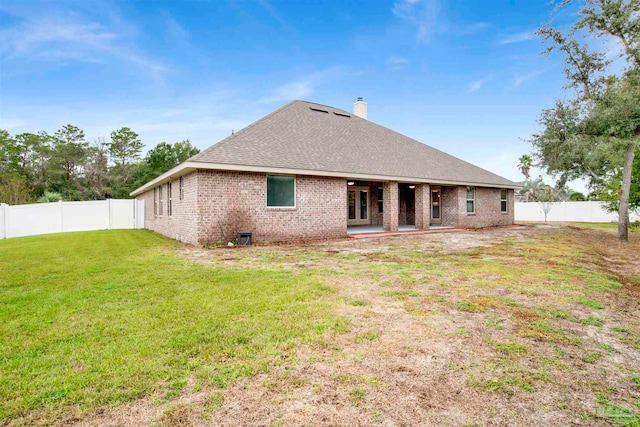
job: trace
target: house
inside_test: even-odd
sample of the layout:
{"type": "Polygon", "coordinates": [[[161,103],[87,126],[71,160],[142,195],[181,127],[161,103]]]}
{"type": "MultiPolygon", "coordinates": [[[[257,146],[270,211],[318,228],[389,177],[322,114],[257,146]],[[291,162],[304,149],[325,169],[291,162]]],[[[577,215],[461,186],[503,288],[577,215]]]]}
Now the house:
{"type": "Polygon", "coordinates": [[[137,199],[144,200],[146,228],[190,244],[234,240],[240,232],[252,232],[254,241],[276,241],[342,237],[353,231],[392,231],[438,227],[478,228],[514,224],[514,190],[518,185],[495,174],[367,120],[367,104],[359,98],[352,113],[337,108],[304,101],[293,101],[205,150],[132,192],[137,199]]]}

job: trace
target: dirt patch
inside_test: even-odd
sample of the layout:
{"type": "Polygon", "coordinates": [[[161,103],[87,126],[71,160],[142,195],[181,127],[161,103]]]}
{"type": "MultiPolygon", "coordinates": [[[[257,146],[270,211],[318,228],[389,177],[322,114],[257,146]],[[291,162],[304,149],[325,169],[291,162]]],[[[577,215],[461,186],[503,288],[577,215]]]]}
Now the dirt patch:
{"type": "Polygon", "coordinates": [[[227,388],[187,391],[176,401],[157,403],[145,400],[62,423],[69,425],[164,425],[267,426],[346,425],[389,426],[437,425],[536,425],[561,426],[573,424],[591,426],[612,424],[602,409],[611,402],[638,413],[640,389],[631,379],[640,375],[640,318],[639,314],[640,236],[635,232],[627,245],[616,241],[614,233],[594,230],[575,230],[564,227],[542,228],[532,226],[458,233],[416,235],[314,243],[290,246],[259,247],[226,251],[183,247],[179,253],[185,259],[222,268],[294,269],[316,275],[335,290],[336,315],[344,320],[344,329],[325,334],[319,342],[294,348],[290,362],[270,367],[267,372],[232,382],[227,388]]]}

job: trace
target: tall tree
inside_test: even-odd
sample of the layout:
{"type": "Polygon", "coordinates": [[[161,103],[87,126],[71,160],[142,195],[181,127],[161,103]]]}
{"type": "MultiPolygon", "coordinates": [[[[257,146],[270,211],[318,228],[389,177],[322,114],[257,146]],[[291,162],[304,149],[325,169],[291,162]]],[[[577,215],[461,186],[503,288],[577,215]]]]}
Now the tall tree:
{"type": "Polygon", "coordinates": [[[532,157],[526,154],[523,154],[519,159],[519,164],[518,166],[521,172],[525,177],[526,181],[530,179],[530,170],[533,165],[533,161],[532,157]]]}
{"type": "Polygon", "coordinates": [[[110,172],[111,180],[112,194],[116,197],[127,197],[131,189],[131,184],[137,170],[137,164],[144,144],[138,138],[138,134],[127,127],[123,127],[111,133],[111,140],[107,145],[109,154],[114,165],[110,172]]]}
{"type": "Polygon", "coordinates": [[[199,149],[193,146],[188,139],[172,144],[163,141],[155,146],[155,147],[148,151],[143,164],[137,184],[142,185],[147,182],[178,165],[199,152],[199,149]]]}
{"type": "Polygon", "coordinates": [[[542,164],[550,174],[560,175],[561,183],[573,178],[586,177],[594,188],[616,179],[620,179],[618,239],[628,241],[629,203],[632,167],[636,149],[640,144],[640,0],[564,0],[562,7],[580,1],[579,12],[580,18],[567,34],[550,26],[543,27],[537,31],[550,45],[547,52],[558,51],[564,56],[567,87],[575,92],[573,98],[567,101],[557,101],[554,107],[543,111],[539,120],[542,130],[530,139],[542,164]],[[612,72],[611,62],[602,52],[592,51],[587,44],[579,41],[579,37],[586,40],[590,37],[614,39],[622,47],[620,59],[626,63],[626,69],[619,76],[612,72]]]}
{"type": "Polygon", "coordinates": [[[129,164],[134,162],[139,159],[144,144],[138,139],[139,135],[127,127],[123,127],[111,133],[111,141],[108,145],[109,154],[111,155],[114,162],[123,169],[129,164]]]}
{"type": "Polygon", "coordinates": [[[101,138],[94,141],[94,143],[89,147],[88,152],[89,153],[85,167],[85,172],[88,189],[88,196],[94,199],[101,199],[105,197],[105,190],[106,184],[105,179],[108,169],[108,153],[107,144],[105,140],[101,138]]]}
{"type": "Polygon", "coordinates": [[[55,190],[61,192],[66,200],[69,200],[81,198],[81,183],[78,182],[80,177],[84,174],[83,166],[85,163],[88,153],[88,143],[85,139],[85,135],[83,131],[77,127],[72,125],[65,125],[59,130],[55,132],[52,138],[52,154],[51,159],[52,167],[52,171],[57,177],[54,176],[54,181],[55,190]]]}
{"type": "Polygon", "coordinates": [[[11,173],[16,171],[18,163],[17,160],[17,154],[18,150],[16,144],[15,139],[11,137],[10,133],[6,130],[0,129],[0,173],[11,173]]]}

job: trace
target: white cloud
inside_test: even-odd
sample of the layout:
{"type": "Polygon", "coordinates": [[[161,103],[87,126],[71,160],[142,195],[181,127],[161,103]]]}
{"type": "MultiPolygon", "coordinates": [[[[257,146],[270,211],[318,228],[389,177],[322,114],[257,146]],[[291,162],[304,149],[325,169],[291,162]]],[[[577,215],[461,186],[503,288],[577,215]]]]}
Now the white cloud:
{"type": "Polygon", "coordinates": [[[428,44],[435,34],[445,34],[460,37],[472,35],[484,30],[492,25],[488,22],[480,22],[461,24],[452,22],[448,22],[440,4],[439,0],[397,0],[391,9],[393,14],[416,32],[416,42],[420,44],[428,44]]]}
{"type": "Polygon", "coordinates": [[[390,57],[385,61],[385,62],[388,69],[395,71],[400,70],[405,68],[409,65],[409,61],[405,58],[398,56],[394,55],[390,57]]]}
{"type": "Polygon", "coordinates": [[[393,14],[415,28],[416,32],[416,41],[419,43],[428,43],[434,33],[436,32],[437,18],[439,7],[437,0],[399,0],[394,3],[392,10],[393,14]]]}
{"type": "Polygon", "coordinates": [[[457,36],[466,36],[475,34],[488,28],[492,25],[488,22],[480,22],[476,23],[472,23],[460,26],[458,25],[450,25],[450,32],[457,36]]]}
{"type": "Polygon", "coordinates": [[[162,81],[167,68],[164,64],[139,52],[127,32],[101,23],[87,20],[76,14],[65,14],[20,16],[17,24],[0,31],[0,53],[6,61],[18,59],[53,62],[82,62],[95,63],[120,61],[128,65],[132,65],[145,72],[157,81],[162,81]]]}
{"type": "Polygon", "coordinates": [[[532,30],[527,32],[521,32],[512,34],[505,36],[497,41],[498,44],[503,45],[508,44],[519,43],[529,41],[537,38],[536,34],[532,30]]]}
{"type": "Polygon", "coordinates": [[[472,93],[476,91],[480,90],[484,82],[483,80],[480,80],[476,81],[469,82],[468,93],[472,93]]]}
{"type": "Polygon", "coordinates": [[[512,87],[515,88],[521,86],[537,77],[538,76],[540,75],[545,71],[541,69],[537,69],[525,74],[520,74],[515,76],[513,82],[512,87]]]}
{"type": "Polygon", "coordinates": [[[344,66],[335,66],[314,73],[310,75],[281,85],[272,90],[268,95],[263,97],[258,100],[258,104],[278,103],[285,102],[297,99],[302,99],[307,97],[314,93],[316,87],[331,79],[334,79],[346,70],[344,66]]]}

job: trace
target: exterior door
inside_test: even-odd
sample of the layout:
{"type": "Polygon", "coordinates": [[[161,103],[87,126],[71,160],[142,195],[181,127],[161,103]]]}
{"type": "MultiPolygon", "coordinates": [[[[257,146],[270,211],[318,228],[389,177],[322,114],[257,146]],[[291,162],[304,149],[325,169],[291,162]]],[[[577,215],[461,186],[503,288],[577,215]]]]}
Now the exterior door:
{"type": "Polygon", "coordinates": [[[370,200],[368,187],[349,187],[347,196],[347,225],[366,225],[370,224],[370,212],[369,205],[370,200]]]}
{"type": "Polygon", "coordinates": [[[441,208],[441,190],[438,186],[437,188],[432,188],[431,193],[431,224],[441,224],[442,220],[441,215],[442,215],[441,208]]]}

